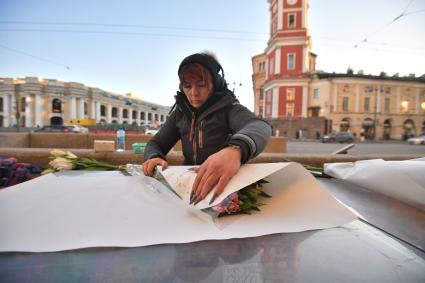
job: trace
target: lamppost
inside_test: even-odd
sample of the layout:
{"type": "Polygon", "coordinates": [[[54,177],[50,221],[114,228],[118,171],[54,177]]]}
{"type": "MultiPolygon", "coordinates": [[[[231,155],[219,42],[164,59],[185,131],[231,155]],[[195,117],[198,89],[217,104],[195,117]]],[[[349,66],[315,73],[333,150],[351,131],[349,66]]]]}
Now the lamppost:
{"type": "Polygon", "coordinates": [[[377,86],[374,88],[375,94],[374,112],[373,130],[373,139],[375,143],[377,140],[377,128],[378,120],[377,122],[378,102],[378,92],[381,92],[381,88],[377,86]]]}
{"type": "MultiPolygon", "coordinates": [[[[233,86],[232,91],[235,95],[235,88],[237,84],[234,80],[232,84],[233,86]]],[[[243,83],[239,82],[238,86],[242,86],[242,84],[243,83]]],[[[229,86],[229,83],[228,84],[229,86]]]]}
{"type": "Polygon", "coordinates": [[[375,92],[374,114],[373,129],[373,139],[375,143],[377,140],[376,128],[377,120],[376,122],[377,116],[377,102],[378,88],[376,87],[374,88],[375,92]]]}

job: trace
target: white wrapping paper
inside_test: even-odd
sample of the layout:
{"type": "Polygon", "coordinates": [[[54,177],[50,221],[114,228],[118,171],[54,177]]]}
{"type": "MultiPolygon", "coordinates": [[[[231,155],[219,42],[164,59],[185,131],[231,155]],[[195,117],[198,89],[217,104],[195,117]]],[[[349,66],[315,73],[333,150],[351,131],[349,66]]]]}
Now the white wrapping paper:
{"type": "MultiPolygon", "coordinates": [[[[193,213],[194,209],[165,189],[162,184],[151,178],[143,176],[104,176],[100,175],[64,176],[58,176],[51,174],[0,191],[0,251],[21,251],[42,252],[68,250],[89,247],[131,247],[170,243],[183,243],[211,239],[222,239],[252,237],[275,233],[292,232],[333,227],[355,220],[356,216],[337,201],[299,164],[278,163],[272,164],[244,165],[239,174],[234,177],[226,190],[230,191],[243,184],[258,180],[266,176],[269,183],[264,185],[264,190],[273,196],[266,200],[261,212],[250,215],[238,215],[222,218],[220,229],[211,221],[206,221],[198,217],[198,213],[193,213]]],[[[183,167],[170,167],[168,172],[179,171],[183,167]]]]}
{"type": "Polygon", "coordinates": [[[385,161],[381,159],[376,159],[372,160],[364,160],[355,162],[339,163],[329,163],[324,166],[325,173],[333,177],[345,180],[349,182],[402,201],[421,209],[425,211],[425,159],[421,159],[401,161],[385,161]]]}

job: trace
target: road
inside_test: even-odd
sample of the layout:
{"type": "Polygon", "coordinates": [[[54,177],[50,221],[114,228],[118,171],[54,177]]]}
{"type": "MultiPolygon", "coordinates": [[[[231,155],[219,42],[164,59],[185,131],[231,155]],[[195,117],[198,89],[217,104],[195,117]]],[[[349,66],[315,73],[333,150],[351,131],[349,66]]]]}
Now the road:
{"type": "MultiPolygon", "coordinates": [[[[348,154],[356,155],[363,154],[422,154],[425,158],[425,145],[409,145],[403,142],[388,142],[368,143],[364,143],[356,142],[354,148],[349,149],[348,154]]],[[[331,153],[347,145],[348,144],[332,143],[321,143],[317,141],[288,141],[287,146],[287,153],[315,153],[320,154],[327,153],[331,153]]]]}

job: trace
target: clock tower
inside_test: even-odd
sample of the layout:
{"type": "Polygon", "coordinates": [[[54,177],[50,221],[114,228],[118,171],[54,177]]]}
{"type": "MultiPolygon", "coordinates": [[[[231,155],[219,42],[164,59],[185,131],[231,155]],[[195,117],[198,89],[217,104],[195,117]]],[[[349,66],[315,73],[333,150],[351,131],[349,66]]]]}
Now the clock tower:
{"type": "Polygon", "coordinates": [[[264,83],[261,88],[263,95],[263,113],[258,113],[268,119],[286,119],[296,117],[307,117],[307,108],[308,86],[310,74],[315,69],[315,56],[311,51],[311,45],[307,27],[308,16],[309,0],[268,0],[271,19],[270,24],[270,38],[264,53],[265,69],[265,78],[264,83]]]}

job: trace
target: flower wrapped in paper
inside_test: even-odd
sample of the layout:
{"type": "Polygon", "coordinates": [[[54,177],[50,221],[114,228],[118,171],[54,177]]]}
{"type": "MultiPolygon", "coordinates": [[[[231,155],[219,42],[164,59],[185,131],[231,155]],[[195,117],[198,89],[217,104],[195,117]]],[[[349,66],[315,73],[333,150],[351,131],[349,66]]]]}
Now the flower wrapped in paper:
{"type": "Polygon", "coordinates": [[[265,205],[260,200],[266,198],[271,198],[270,195],[263,191],[262,183],[267,183],[267,181],[263,179],[260,180],[247,186],[236,192],[234,192],[227,196],[223,201],[218,204],[208,208],[202,209],[202,211],[214,217],[221,217],[236,214],[250,214],[253,212],[260,212],[260,206],[265,205]]]}

